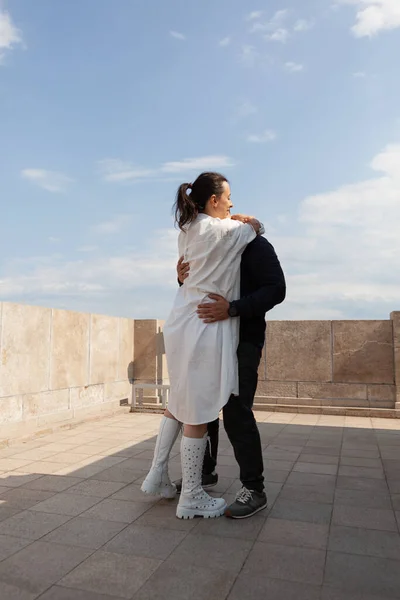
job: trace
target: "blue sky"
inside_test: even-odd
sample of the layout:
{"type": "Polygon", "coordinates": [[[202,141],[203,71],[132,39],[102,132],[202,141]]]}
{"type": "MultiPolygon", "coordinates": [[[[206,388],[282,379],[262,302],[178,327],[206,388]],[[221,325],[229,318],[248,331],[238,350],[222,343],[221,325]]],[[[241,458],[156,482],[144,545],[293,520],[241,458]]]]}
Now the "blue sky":
{"type": "Polygon", "coordinates": [[[178,183],[193,180],[201,169],[221,170],[231,179],[234,205],[240,211],[256,215],[267,225],[266,235],[276,248],[288,279],[288,300],[269,315],[275,319],[385,318],[400,306],[400,82],[397,58],[400,54],[400,0],[345,0],[259,1],[253,5],[237,0],[168,1],[98,0],[0,0],[0,299],[137,318],[166,318],[175,292],[176,235],[170,211],[178,183]]]}

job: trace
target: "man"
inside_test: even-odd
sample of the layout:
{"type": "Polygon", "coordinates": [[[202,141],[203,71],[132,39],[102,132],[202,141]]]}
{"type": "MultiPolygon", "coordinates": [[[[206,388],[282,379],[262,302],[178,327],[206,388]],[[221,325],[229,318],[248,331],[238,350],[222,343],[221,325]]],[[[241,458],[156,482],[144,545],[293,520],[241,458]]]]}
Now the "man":
{"type": "MultiPolygon", "coordinates": [[[[240,330],[239,345],[237,350],[239,373],[239,396],[231,396],[223,411],[223,423],[229,439],[233,447],[235,456],[240,468],[240,479],[243,487],[237,495],[235,502],[226,509],[225,516],[232,518],[239,519],[251,516],[267,506],[267,499],[264,488],[263,465],[261,441],[256,421],[252,409],[258,381],[258,369],[265,340],[265,314],[278,304],[282,303],[286,294],[286,283],[280,263],[273,247],[263,236],[257,236],[247,247],[242,256],[241,265],[241,298],[230,303],[219,295],[209,294],[215,302],[199,305],[198,312],[199,318],[208,323],[226,319],[240,317],[240,330]]],[[[203,470],[203,487],[208,488],[213,487],[218,482],[218,475],[214,472],[217,460],[219,421],[208,424],[210,447],[206,453],[203,470]]],[[[181,258],[177,267],[179,284],[182,284],[189,275],[190,265],[181,258]]]]}

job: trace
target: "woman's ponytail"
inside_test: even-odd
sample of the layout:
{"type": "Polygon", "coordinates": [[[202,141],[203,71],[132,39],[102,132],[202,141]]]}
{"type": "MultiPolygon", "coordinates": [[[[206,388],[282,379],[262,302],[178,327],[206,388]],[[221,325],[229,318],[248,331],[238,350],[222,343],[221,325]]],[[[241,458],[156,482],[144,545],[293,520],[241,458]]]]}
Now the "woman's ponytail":
{"type": "Polygon", "coordinates": [[[199,208],[192,198],[188,191],[192,189],[192,184],[184,183],[179,186],[176,196],[175,209],[175,220],[181,230],[184,230],[185,225],[189,224],[196,219],[199,212],[199,208]]]}

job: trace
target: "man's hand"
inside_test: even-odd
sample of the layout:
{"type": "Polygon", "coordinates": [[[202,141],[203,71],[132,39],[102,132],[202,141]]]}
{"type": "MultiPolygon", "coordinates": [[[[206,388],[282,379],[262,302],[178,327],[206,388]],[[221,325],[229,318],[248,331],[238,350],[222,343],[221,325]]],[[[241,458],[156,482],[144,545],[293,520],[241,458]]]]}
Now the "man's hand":
{"type": "Polygon", "coordinates": [[[224,320],[229,318],[228,310],[230,305],[228,301],[220,295],[214,294],[209,294],[209,298],[213,300],[213,302],[206,303],[198,305],[197,313],[200,319],[202,319],[204,323],[211,323],[224,320]]]}
{"type": "Polygon", "coordinates": [[[231,216],[232,221],[233,220],[237,220],[242,222],[243,223],[248,223],[249,221],[249,219],[253,218],[243,214],[235,214],[231,216]]]}
{"type": "Polygon", "coordinates": [[[188,277],[190,268],[189,263],[185,262],[183,262],[185,257],[181,256],[177,264],[177,269],[178,279],[182,284],[187,277],[188,277]]]}

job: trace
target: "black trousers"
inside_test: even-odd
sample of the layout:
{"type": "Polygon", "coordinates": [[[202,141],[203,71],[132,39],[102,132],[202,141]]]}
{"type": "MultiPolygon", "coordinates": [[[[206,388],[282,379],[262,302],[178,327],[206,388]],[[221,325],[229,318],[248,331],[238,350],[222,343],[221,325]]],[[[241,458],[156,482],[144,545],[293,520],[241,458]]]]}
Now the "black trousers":
{"type": "MultiPolygon", "coordinates": [[[[241,341],[237,350],[239,373],[239,396],[231,396],[223,411],[224,426],[234,450],[235,457],[240,467],[240,478],[243,485],[250,490],[263,491],[264,487],[262,448],[258,427],[252,410],[258,379],[258,371],[262,350],[253,344],[241,341]]],[[[207,447],[204,463],[203,473],[208,474],[214,472],[217,462],[219,427],[219,419],[208,424],[208,432],[210,443],[207,447]]]]}

